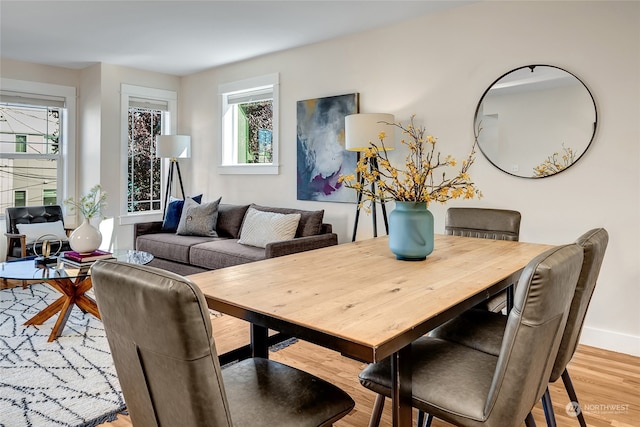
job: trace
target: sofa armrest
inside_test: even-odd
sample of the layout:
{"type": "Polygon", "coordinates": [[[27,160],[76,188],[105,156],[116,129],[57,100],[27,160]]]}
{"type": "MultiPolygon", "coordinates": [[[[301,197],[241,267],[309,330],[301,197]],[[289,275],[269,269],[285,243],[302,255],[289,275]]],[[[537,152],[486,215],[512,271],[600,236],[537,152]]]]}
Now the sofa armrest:
{"type": "Polygon", "coordinates": [[[321,226],[321,229],[319,234],[328,234],[332,233],[332,224],[327,223],[323,223],[321,226]]]}
{"type": "Polygon", "coordinates": [[[268,243],[265,248],[265,258],[272,258],[310,250],[336,245],[338,244],[338,238],[336,233],[326,233],[313,236],[303,237],[282,241],[268,243]]]}
{"type": "Polygon", "coordinates": [[[149,234],[159,233],[162,232],[162,227],[163,221],[155,221],[151,222],[137,223],[134,226],[134,246],[138,236],[149,234]]]}

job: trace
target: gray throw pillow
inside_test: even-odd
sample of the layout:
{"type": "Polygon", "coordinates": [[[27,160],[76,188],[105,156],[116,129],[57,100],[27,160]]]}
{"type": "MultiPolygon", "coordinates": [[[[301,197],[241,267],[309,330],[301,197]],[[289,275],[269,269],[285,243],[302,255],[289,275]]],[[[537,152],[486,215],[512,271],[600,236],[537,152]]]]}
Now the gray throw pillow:
{"type": "Polygon", "coordinates": [[[177,229],[176,234],[181,235],[190,235],[212,237],[217,237],[216,226],[218,214],[218,208],[221,198],[213,202],[199,204],[189,197],[185,201],[179,223],[177,229]]]}

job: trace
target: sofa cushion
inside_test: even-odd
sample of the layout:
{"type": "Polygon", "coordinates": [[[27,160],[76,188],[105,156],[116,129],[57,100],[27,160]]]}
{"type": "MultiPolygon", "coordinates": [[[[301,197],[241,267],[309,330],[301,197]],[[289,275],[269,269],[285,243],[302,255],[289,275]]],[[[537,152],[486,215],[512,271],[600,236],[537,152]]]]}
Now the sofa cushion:
{"type": "Polygon", "coordinates": [[[176,233],[179,235],[189,235],[198,236],[217,237],[216,229],[218,213],[218,207],[221,199],[219,198],[215,201],[207,203],[199,204],[192,199],[186,198],[181,216],[176,233]]]}
{"type": "Polygon", "coordinates": [[[303,237],[312,236],[320,234],[324,214],[324,210],[311,211],[287,208],[268,207],[252,204],[251,207],[260,211],[273,212],[284,214],[294,214],[298,213],[301,215],[295,237],[303,237]]]}
{"type": "Polygon", "coordinates": [[[211,237],[193,236],[183,236],[172,233],[155,233],[153,234],[147,234],[139,236],[136,241],[136,249],[148,252],[152,254],[156,257],[187,264],[189,263],[189,251],[191,246],[216,239],[211,237]]]}
{"type": "Polygon", "coordinates": [[[208,269],[218,269],[265,259],[265,250],[261,248],[239,244],[237,239],[223,239],[197,244],[192,247],[190,253],[190,264],[208,269]]]}
{"type": "Polygon", "coordinates": [[[260,211],[253,208],[249,208],[245,216],[242,227],[240,239],[237,243],[264,248],[269,243],[277,241],[289,240],[295,237],[296,232],[300,219],[300,214],[285,214],[260,211]]]}
{"type": "MultiPolygon", "coordinates": [[[[171,197],[165,213],[165,218],[164,218],[161,230],[167,232],[176,232],[181,216],[184,204],[184,200],[171,197]]],[[[198,203],[201,203],[202,194],[190,198],[198,203]]]]}
{"type": "Polygon", "coordinates": [[[239,237],[241,226],[246,212],[250,205],[242,205],[220,204],[218,210],[218,217],[216,229],[217,232],[220,237],[228,237],[236,239],[239,237]]]}

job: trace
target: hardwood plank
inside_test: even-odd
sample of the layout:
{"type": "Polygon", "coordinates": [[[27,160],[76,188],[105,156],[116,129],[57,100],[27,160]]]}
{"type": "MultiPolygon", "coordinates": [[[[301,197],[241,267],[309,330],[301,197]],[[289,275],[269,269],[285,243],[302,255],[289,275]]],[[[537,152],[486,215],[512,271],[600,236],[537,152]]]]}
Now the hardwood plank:
{"type": "MultiPolygon", "coordinates": [[[[580,345],[568,368],[578,396],[585,410],[585,417],[589,426],[600,427],[637,427],[640,416],[640,358],[586,346],[580,345]]],[[[339,386],[349,393],[356,402],[354,410],[344,418],[336,423],[336,427],[367,427],[376,394],[359,385],[357,375],[364,368],[365,364],[342,356],[336,352],[302,341],[290,346],[269,354],[271,358],[314,374],[339,386]]],[[[211,318],[218,351],[223,352],[248,343],[249,331],[247,323],[229,316],[211,318]]],[[[565,409],[568,399],[561,380],[549,386],[551,394],[558,427],[578,427],[577,418],[568,415],[565,409]]],[[[116,421],[100,425],[104,427],[133,427],[129,417],[121,414],[116,421]]],[[[390,402],[386,403],[380,427],[391,427],[390,402]]],[[[534,407],[533,415],[538,425],[546,426],[541,405],[534,407]]],[[[432,427],[443,427],[451,425],[437,419],[433,421],[432,427]]]]}

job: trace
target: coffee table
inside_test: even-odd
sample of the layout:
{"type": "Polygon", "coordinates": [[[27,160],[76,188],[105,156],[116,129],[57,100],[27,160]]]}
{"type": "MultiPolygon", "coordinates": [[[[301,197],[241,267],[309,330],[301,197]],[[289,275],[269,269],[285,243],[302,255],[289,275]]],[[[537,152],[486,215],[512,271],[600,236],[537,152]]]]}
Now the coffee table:
{"type": "MultiPolygon", "coordinates": [[[[100,319],[100,315],[95,300],[85,293],[92,287],[90,272],[91,263],[79,264],[64,262],[59,259],[58,263],[45,266],[37,266],[33,258],[4,262],[0,266],[0,278],[27,281],[38,281],[46,283],[62,294],[58,299],[27,321],[24,325],[40,325],[56,314],[60,313],[54,325],[48,341],[52,342],[60,336],[75,304],[84,312],[89,313],[100,319]]],[[[132,250],[114,251],[114,256],[117,261],[139,264],[147,264],[153,259],[153,255],[147,252],[132,250]]]]}

